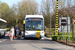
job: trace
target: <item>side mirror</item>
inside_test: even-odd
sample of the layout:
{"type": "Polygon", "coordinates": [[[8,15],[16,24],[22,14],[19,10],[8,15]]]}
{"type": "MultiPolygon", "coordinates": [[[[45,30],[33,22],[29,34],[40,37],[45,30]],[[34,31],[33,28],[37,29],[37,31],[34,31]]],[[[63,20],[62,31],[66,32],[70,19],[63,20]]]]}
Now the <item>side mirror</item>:
{"type": "Polygon", "coordinates": [[[46,26],[45,25],[44,30],[46,30],[46,26]]]}

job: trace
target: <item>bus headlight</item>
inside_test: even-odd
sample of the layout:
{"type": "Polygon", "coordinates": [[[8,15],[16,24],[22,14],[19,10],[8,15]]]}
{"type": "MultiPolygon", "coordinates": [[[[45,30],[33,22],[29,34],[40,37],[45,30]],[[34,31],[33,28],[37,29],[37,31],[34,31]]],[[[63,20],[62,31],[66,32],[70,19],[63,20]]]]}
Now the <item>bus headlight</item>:
{"type": "Polygon", "coordinates": [[[41,34],[44,34],[44,32],[41,32],[41,34]]]}
{"type": "Polygon", "coordinates": [[[41,32],[41,35],[44,35],[44,32],[41,32]]]}
{"type": "Polygon", "coordinates": [[[27,34],[29,33],[25,32],[26,35],[29,35],[27,34]]]}
{"type": "Polygon", "coordinates": [[[43,33],[45,32],[40,32],[43,33]]]}

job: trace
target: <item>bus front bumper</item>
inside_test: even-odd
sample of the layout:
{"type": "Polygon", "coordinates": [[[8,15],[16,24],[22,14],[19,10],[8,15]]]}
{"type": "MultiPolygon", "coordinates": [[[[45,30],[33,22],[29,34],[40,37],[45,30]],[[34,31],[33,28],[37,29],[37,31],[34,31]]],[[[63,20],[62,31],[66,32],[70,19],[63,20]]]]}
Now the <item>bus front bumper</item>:
{"type": "Polygon", "coordinates": [[[25,35],[25,37],[27,37],[30,38],[28,37],[36,38],[36,35],[25,35]]]}

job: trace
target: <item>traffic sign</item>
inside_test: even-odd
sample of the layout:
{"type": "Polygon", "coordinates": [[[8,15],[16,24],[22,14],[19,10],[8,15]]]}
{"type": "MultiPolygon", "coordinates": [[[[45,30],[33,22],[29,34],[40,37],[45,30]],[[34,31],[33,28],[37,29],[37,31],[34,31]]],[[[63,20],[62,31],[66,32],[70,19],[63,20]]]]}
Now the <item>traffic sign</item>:
{"type": "Polygon", "coordinates": [[[25,24],[25,20],[23,20],[23,24],[25,24]]]}
{"type": "Polygon", "coordinates": [[[67,20],[66,19],[62,19],[61,22],[62,27],[63,26],[67,25],[67,20]]]}

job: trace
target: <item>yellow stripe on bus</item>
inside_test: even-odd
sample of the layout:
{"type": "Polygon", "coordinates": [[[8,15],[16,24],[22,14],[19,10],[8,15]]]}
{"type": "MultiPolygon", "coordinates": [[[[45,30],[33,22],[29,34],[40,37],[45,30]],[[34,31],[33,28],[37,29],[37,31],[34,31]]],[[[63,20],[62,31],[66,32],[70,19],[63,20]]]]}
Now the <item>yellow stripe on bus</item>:
{"type": "Polygon", "coordinates": [[[36,32],[40,32],[42,31],[38,31],[36,32]]]}
{"type": "Polygon", "coordinates": [[[37,37],[39,38],[40,36],[40,32],[42,31],[37,31],[36,36],[37,37]]]}

